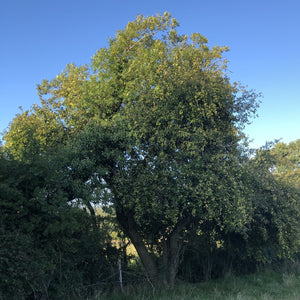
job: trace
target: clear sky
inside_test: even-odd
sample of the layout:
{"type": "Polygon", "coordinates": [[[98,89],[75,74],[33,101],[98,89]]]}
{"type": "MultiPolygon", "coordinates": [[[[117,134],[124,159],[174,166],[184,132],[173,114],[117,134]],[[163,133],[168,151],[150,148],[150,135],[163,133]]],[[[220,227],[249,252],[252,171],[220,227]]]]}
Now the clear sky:
{"type": "Polygon", "coordinates": [[[263,94],[262,102],[258,111],[259,117],[253,121],[252,125],[246,127],[246,132],[253,141],[252,146],[259,147],[267,141],[280,138],[286,143],[300,138],[300,0],[154,0],[146,1],[137,0],[0,0],[0,131],[4,130],[19,111],[18,107],[22,106],[26,110],[33,104],[39,102],[35,86],[45,78],[51,79],[61,72],[68,63],[82,64],[89,63],[91,57],[98,49],[107,46],[107,37],[113,37],[117,29],[122,29],[139,14],[150,15],[167,11],[180,22],[179,32],[188,34],[198,32],[207,37],[210,45],[230,46],[230,51],[227,55],[232,80],[238,81],[263,94]]]}

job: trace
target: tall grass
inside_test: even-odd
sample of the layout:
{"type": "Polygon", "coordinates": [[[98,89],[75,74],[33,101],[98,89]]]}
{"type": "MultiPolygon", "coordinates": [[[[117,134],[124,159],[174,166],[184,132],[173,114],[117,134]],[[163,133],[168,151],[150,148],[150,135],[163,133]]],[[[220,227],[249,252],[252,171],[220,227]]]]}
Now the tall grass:
{"type": "Polygon", "coordinates": [[[267,271],[254,274],[237,277],[229,274],[225,278],[206,282],[193,284],[189,283],[180,283],[172,289],[168,288],[163,288],[153,291],[150,285],[145,284],[137,286],[132,285],[126,286],[122,294],[117,287],[109,292],[103,292],[99,291],[97,295],[91,300],[146,300],[150,299],[169,300],[191,300],[195,299],[212,300],[252,300],[256,299],[267,300],[300,300],[300,267],[299,270],[286,272],[267,271]]]}

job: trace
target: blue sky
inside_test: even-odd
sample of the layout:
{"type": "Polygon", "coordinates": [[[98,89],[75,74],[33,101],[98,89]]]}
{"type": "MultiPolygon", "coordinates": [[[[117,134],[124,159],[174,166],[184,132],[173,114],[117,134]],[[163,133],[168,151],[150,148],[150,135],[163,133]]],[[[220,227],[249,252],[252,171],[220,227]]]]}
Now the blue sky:
{"type": "Polygon", "coordinates": [[[19,111],[18,107],[22,106],[26,110],[33,104],[39,102],[35,86],[45,78],[51,79],[61,72],[68,63],[83,64],[88,63],[91,57],[98,49],[106,46],[108,37],[113,37],[117,29],[123,29],[129,21],[134,20],[137,14],[150,15],[167,11],[180,22],[180,33],[199,32],[208,38],[210,45],[230,46],[230,51],[226,56],[229,60],[229,68],[232,80],[238,81],[263,94],[262,102],[258,111],[259,115],[245,131],[253,141],[252,147],[260,147],[267,141],[280,138],[286,143],[300,138],[300,16],[300,0],[294,0],[204,0],[188,0],[184,1],[168,0],[153,1],[115,0],[104,1],[100,0],[0,0],[0,132],[4,130],[19,111]]]}

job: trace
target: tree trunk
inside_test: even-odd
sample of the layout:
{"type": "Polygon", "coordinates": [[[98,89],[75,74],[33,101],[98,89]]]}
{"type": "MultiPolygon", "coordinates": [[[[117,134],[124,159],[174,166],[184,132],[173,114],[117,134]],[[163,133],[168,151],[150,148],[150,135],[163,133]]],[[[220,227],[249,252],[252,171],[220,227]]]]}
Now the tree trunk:
{"type": "Polygon", "coordinates": [[[135,227],[135,223],[133,217],[134,216],[129,216],[128,219],[128,234],[132,242],[135,247],[138,254],[145,269],[150,281],[154,284],[158,282],[159,280],[158,275],[158,271],[157,266],[154,259],[148,251],[142,239],[137,231],[135,227]]]}
{"type": "Polygon", "coordinates": [[[174,286],[175,282],[175,280],[180,262],[180,257],[182,250],[182,245],[183,245],[182,241],[180,237],[179,230],[177,230],[171,234],[167,240],[164,240],[163,250],[162,265],[162,271],[164,283],[170,286],[174,286]]]}
{"type": "Polygon", "coordinates": [[[97,219],[95,211],[92,205],[88,200],[86,203],[86,205],[87,207],[91,216],[92,220],[92,226],[94,231],[96,231],[98,226],[97,225],[97,219]]]}
{"type": "Polygon", "coordinates": [[[142,263],[144,267],[148,277],[152,284],[156,284],[159,280],[158,275],[158,271],[156,263],[153,256],[149,253],[143,240],[136,228],[137,226],[134,221],[133,212],[128,212],[124,213],[121,207],[120,209],[116,209],[116,213],[118,221],[124,231],[129,237],[137,252],[142,263]]]}
{"type": "Polygon", "coordinates": [[[170,286],[174,286],[175,280],[177,274],[183,247],[183,244],[181,236],[182,229],[184,228],[183,224],[177,226],[177,228],[166,238],[162,242],[162,252],[161,257],[154,258],[148,250],[140,234],[139,233],[132,213],[123,213],[122,209],[116,210],[118,222],[129,237],[135,248],[144,267],[150,281],[153,285],[164,284],[170,286]]]}

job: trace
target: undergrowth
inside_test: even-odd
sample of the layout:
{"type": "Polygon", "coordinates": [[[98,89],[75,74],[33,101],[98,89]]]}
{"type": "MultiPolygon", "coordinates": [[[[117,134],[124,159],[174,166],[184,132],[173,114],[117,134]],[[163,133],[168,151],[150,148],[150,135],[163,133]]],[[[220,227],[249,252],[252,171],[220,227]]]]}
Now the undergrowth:
{"type": "Polygon", "coordinates": [[[142,285],[132,285],[125,286],[122,294],[118,287],[106,292],[102,291],[98,291],[96,296],[91,300],[146,300],[150,299],[169,300],[191,300],[195,299],[212,300],[252,300],[256,299],[267,300],[300,300],[300,266],[293,270],[277,272],[272,270],[257,273],[238,277],[230,274],[221,279],[198,283],[186,283],[180,282],[173,288],[161,288],[154,290],[151,285],[146,283],[142,285]]]}

